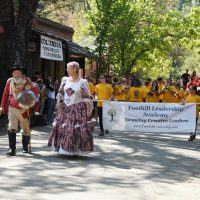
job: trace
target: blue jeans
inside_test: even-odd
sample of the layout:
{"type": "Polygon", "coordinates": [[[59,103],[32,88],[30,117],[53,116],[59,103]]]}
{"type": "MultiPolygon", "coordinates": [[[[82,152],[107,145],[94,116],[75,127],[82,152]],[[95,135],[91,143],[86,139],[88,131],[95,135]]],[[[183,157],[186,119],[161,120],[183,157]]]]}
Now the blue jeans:
{"type": "Polygon", "coordinates": [[[51,122],[53,121],[53,117],[55,109],[55,99],[49,98],[48,99],[48,109],[47,118],[48,122],[52,123],[51,122]]]}

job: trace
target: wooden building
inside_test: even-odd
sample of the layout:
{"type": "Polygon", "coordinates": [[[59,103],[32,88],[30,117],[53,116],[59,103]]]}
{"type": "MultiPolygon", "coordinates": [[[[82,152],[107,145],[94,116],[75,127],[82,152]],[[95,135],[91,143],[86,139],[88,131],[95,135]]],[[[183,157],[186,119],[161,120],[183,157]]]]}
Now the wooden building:
{"type": "MultiPolygon", "coordinates": [[[[47,79],[48,76],[50,76],[55,80],[60,80],[66,73],[66,66],[67,62],[73,61],[77,61],[80,65],[81,69],[81,75],[84,76],[85,72],[85,58],[90,56],[87,50],[79,45],[73,42],[73,38],[74,30],[72,27],[65,26],[47,19],[36,16],[35,15],[32,24],[32,29],[26,61],[27,76],[32,77],[36,71],[40,71],[42,79],[47,79]]],[[[9,76],[7,67],[5,67],[6,63],[7,54],[6,50],[1,52],[0,56],[1,60],[0,73],[1,77],[0,94],[0,100],[7,79],[9,76]]],[[[1,21],[0,28],[0,36],[1,40],[0,45],[1,49],[6,48],[6,30],[5,25],[1,21]]]]}
{"type": "Polygon", "coordinates": [[[80,64],[82,77],[85,73],[85,58],[90,56],[89,52],[85,49],[77,44],[73,42],[73,36],[74,32],[73,28],[54,22],[50,20],[39,17],[34,17],[32,27],[32,31],[31,38],[29,44],[29,49],[26,66],[27,70],[27,75],[31,77],[37,71],[41,72],[42,79],[46,79],[49,75],[55,80],[60,80],[62,76],[66,75],[66,66],[67,62],[72,61],[76,61],[80,64]]]}

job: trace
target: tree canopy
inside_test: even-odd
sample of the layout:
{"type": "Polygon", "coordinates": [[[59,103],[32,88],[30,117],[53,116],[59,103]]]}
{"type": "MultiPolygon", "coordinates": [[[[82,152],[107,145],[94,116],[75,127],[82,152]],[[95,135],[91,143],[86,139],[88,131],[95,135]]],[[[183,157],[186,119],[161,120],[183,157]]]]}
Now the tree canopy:
{"type": "Polygon", "coordinates": [[[121,76],[128,76],[132,73],[136,73],[143,78],[147,76],[155,77],[159,75],[165,77],[172,75],[177,76],[186,68],[190,68],[190,63],[194,66],[193,69],[198,68],[199,63],[199,59],[192,59],[197,58],[200,53],[199,40],[200,11],[199,2],[195,0],[168,0],[164,1],[160,0],[39,0],[35,1],[19,0],[10,0],[6,1],[0,0],[0,7],[7,7],[11,5],[10,9],[3,9],[10,12],[6,14],[2,12],[0,13],[1,19],[5,16],[10,16],[10,23],[5,26],[9,26],[12,33],[11,39],[7,47],[15,50],[11,52],[12,62],[17,59],[22,64],[25,57],[28,38],[28,30],[30,30],[31,21],[33,14],[36,14],[70,26],[74,27],[75,31],[75,41],[83,45],[93,44],[94,59],[98,61],[98,73],[114,71],[121,76]],[[19,13],[16,20],[16,24],[13,23],[14,9],[18,9],[19,13]]]}
{"type": "Polygon", "coordinates": [[[154,77],[161,76],[167,77],[171,75],[177,75],[181,72],[181,68],[184,62],[185,57],[191,54],[191,50],[194,54],[198,49],[199,41],[199,7],[189,10],[189,12],[183,12],[173,8],[174,9],[162,8],[167,5],[157,6],[157,1],[149,0],[144,1],[140,0],[135,1],[129,0],[95,0],[96,7],[89,12],[90,26],[91,34],[95,37],[96,51],[96,55],[100,65],[99,70],[108,71],[114,66],[114,70],[120,75],[126,76],[135,73],[144,78],[148,76],[154,77]]]}

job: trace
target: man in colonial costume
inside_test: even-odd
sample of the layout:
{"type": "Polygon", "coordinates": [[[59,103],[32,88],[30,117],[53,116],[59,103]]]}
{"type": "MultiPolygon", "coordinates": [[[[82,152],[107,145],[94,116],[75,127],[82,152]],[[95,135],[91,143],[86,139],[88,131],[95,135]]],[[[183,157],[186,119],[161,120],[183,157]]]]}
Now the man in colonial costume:
{"type": "Polygon", "coordinates": [[[30,79],[29,78],[24,76],[25,68],[24,68],[17,64],[15,64],[10,70],[12,77],[8,79],[3,93],[1,105],[0,110],[0,115],[3,114],[8,114],[8,121],[9,119],[8,127],[8,131],[9,147],[10,149],[7,155],[14,156],[16,155],[16,133],[18,129],[19,124],[22,132],[22,137],[23,153],[28,153],[28,145],[30,141],[30,129],[29,110],[24,108],[21,108],[17,100],[19,94],[25,90],[33,89],[33,87],[30,79]]]}

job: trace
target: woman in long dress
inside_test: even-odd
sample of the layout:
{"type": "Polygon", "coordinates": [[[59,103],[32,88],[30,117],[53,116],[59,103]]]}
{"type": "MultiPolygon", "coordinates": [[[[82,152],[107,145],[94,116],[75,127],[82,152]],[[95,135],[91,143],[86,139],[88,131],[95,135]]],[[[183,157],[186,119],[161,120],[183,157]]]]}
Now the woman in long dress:
{"type": "Polygon", "coordinates": [[[71,62],[67,64],[67,70],[69,77],[63,77],[57,96],[57,114],[53,123],[53,129],[49,138],[48,145],[54,148],[56,152],[60,154],[75,155],[81,155],[93,151],[93,138],[92,133],[94,126],[91,120],[92,108],[91,95],[89,89],[87,80],[79,78],[79,64],[76,62],[71,62]]]}

